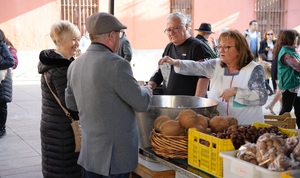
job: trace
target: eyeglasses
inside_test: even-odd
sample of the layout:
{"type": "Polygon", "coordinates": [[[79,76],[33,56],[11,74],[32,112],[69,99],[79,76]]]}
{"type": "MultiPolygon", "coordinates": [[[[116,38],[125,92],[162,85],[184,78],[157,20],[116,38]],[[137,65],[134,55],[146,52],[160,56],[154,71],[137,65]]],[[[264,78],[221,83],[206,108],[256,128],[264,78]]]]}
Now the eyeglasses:
{"type": "Polygon", "coordinates": [[[216,46],[217,50],[220,51],[221,51],[223,48],[224,52],[228,52],[228,50],[232,47],[236,47],[234,46],[216,46]]]}
{"type": "Polygon", "coordinates": [[[176,33],[178,32],[181,27],[182,29],[182,26],[177,26],[179,27],[165,29],[164,32],[165,34],[169,35],[171,32],[176,33]]]}
{"type": "Polygon", "coordinates": [[[119,32],[119,37],[122,38],[124,36],[125,32],[121,30],[119,31],[113,31],[115,32],[119,32]]]}
{"type": "Polygon", "coordinates": [[[273,35],[273,33],[269,33],[266,35],[273,35]]]}

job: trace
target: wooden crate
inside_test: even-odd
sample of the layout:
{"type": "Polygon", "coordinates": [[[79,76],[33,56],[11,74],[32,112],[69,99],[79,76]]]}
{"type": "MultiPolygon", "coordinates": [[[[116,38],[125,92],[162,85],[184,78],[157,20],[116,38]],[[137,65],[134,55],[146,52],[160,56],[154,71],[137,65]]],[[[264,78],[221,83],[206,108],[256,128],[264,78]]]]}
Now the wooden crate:
{"type": "Polygon", "coordinates": [[[150,169],[139,163],[135,171],[134,172],[134,173],[143,178],[175,178],[175,172],[174,170],[158,171],[154,171],[150,169]]]}
{"type": "Polygon", "coordinates": [[[288,129],[295,129],[296,127],[296,118],[292,118],[292,117],[289,112],[287,112],[282,115],[264,115],[264,122],[267,124],[273,125],[279,127],[285,128],[288,129]]]}

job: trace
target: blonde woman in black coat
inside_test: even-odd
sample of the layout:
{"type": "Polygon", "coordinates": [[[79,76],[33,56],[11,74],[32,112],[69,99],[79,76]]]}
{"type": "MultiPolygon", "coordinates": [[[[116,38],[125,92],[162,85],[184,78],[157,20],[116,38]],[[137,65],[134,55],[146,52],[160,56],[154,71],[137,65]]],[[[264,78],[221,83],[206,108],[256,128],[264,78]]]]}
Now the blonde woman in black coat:
{"type": "MultiPolygon", "coordinates": [[[[69,119],[61,108],[51,92],[43,76],[46,75],[47,80],[52,90],[58,97],[64,107],[66,107],[64,98],[67,81],[67,70],[69,66],[74,59],[73,56],[74,56],[79,45],[80,33],[77,27],[73,24],[67,21],[61,21],[54,24],[51,28],[50,35],[57,48],[55,49],[44,50],[39,54],[40,61],[38,65],[38,72],[42,75],[41,79],[42,101],[42,110],[40,131],[41,135],[42,163],[42,173],[45,178],[82,178],[82,168],[77,163],[79,153],[74,153],[75,145],[74,136],[69,119]]],[[[76,112],[69,110],[73,118],[78,119],[78,116],[76,112]]]]}
{"type": "MultiPolygon", "coordinates": [[[[266,30],[264,34],[264,41],[263,39],[260,43],[259,54],[263,54],[262,53],[266,55],[266,61],[272,64],[273,58],[274,60],[273,53],[273,49],[275,45],[276,41],[275,39],[275,35],[273,31],[274,30],[266,30]]],[[[273,89],[276,90],[277,90],[277,86],[275,78],[276,77],[272,77],[272,81],[273,89]]]]}

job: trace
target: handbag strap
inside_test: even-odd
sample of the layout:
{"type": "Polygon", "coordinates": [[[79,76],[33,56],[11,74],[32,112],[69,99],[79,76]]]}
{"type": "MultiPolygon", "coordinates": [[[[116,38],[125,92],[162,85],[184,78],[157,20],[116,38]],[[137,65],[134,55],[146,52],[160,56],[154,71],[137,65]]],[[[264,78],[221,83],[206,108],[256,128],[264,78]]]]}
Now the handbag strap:
{"type": "Polygon", "coordinates": [[[63,106],[56,94],[54,93],[49,84],[47,80],[46,73],[43,74],[43,75],[47,85],[54,97],[58,103],[65,113],[68,118],[72,121],[74,121],[74,120],[71,116],[67,109],[63,106]]]}

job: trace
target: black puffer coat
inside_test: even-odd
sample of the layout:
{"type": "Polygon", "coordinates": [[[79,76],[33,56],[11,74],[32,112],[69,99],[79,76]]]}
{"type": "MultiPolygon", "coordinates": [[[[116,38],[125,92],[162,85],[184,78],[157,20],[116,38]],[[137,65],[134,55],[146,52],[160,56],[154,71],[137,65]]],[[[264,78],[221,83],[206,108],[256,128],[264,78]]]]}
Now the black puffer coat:
{"type": "Polygon", "coordinates": [[[14,59],[12,55],[11,55],[7,46],[3,41],[0,41],[0,63],[0,70],[7,70],[7,73],[5,79],[1,81],[0,88],[0,102],[11,102],[12,100],[12,86],[11,69],[8,68],[15,66],[14,65],[14,59]]]}
{"type": "MultiPolygon", "coordinates": [[[[69,118],[65,116],[65,114],[53,96],[46,83],[43,75],[47,75],[47,80],[52,90],[59,98],[63,106],[66,108],[64,96],[67,82],[67,70],[72,60],[65,59],[63,56],[53,50],[45,50],[40,53],[40,61],[38,65],[38,72],[42,74],[41,79],[42,103],[42,116],[40,129],[41,137],[42,161],[42,171],[45,178],[78,178],[82,177],[82,168],[77,163],[77,161],[79,154],[74,152],[75,148],[75,144],[74,137],[69,118]]],[[[77,112],[69,111],[74,119],[78,119],[77,112]]]]}

